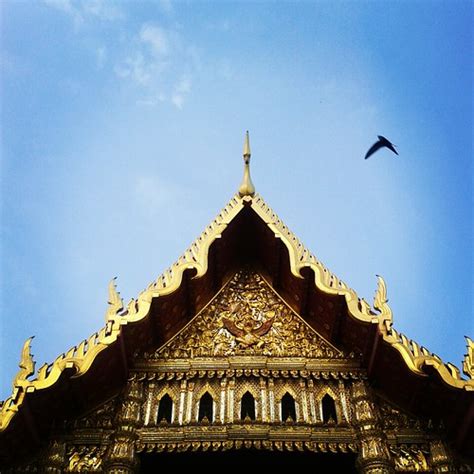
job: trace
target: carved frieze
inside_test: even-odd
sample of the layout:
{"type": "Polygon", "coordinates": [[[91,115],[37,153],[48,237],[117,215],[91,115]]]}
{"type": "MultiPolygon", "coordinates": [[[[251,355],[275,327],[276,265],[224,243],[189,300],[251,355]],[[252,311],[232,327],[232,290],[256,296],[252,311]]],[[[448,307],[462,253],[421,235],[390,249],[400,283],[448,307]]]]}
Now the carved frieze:
{"type": "Polygon", "coordinates": [[[67,451],[67,467],[66,472],[94,472],[102,470],[104,457],[106,450],[106,446],[70,446],[67,451]]]}
{"type": "Polygon", "coordinates": [[[431,471],[429,463],[429,447],[421,445],[411,445],[401,444],[403,445],[390,446],[390,452],[394,461],[395,469],[402,472],[427,472],[431,471]]]}
{"type": "Polygon", "coordinates": [[[299,357],[337,359],[345,357],[341,352],[332,346],[307,325],[299,316],[295,314],[271,288],[258,273],[243,270],[237,273],[216,298],[182,331],[164,347],[152,354],[144,356],[149,359],[158,359],[181,358],[192,359],[198,357],[259,355],[277,357],[299,357]]]}
{"type": "Polygon", "coordinates": [[[287,441],[243,439],[239,440],[211,441],[193,441],[173,442],[151,443],[137,443],[137,452],[174,452],[197,451],[224,451],[232,449],[251,449],[277,451],[307,451],[323,453],[357,453],[357,447],[355,443],[330,442],[296,441],[287,441]]]}
{"type": "Polygon", "coordinates": [[[117,405],[117,398],[113,398],[115,399],[110,400],[104,404],[88,413],[88,414],[77,419],[72,422],[72,427],[77,428],[95,428],[112,429],[114,422],[114,418],[117,405]]]}
{"type": "Polygon", "coordinates": [[[427,422],[416,418],[406,413],[390,404],[381,398],[377,398],[377,402],[380,412],[382,425],[384,430],[398,430],[403,429],[420,430],[427,427],[427,422]]]}

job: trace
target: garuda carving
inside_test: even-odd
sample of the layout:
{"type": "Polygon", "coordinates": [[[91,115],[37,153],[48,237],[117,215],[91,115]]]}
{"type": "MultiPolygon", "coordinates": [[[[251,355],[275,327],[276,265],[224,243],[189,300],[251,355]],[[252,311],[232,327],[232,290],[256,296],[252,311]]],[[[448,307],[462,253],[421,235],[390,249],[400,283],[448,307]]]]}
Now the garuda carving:
{"type": "Polygon", "coordinates": [[[222,318],[223,326],[235,337],[236,341],[244,347],[249,347],[254,345],[261,346],[265,343],[261,337],[263,336],[269,331],[273,324],[274,317],[260,324],[258,322],[255,328],[255,322],[248,318],[243,324],[242,328],[231,320],[226,318],[222,318]]]}
{"type": "Polygon", "coordinates": [[[180,333],[166,345],[152,354],[144,354],[148,358],[185,358],[240,355],[258,355],[282,357],[341,358],[345,356],[334,348],[313,330],[285,304],[283,300],[274,292],[259,274],[249,271],[239,271],[214,300],[180,333]]]}

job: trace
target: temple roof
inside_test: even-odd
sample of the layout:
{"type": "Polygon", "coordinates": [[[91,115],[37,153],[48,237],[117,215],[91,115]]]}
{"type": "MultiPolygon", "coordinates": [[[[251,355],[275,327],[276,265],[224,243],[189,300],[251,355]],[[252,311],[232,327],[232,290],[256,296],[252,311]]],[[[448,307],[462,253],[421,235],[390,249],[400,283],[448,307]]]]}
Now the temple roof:
{"type": "Polygon", "coordinates": [[[250,147],[247,134],[244,150],[244,177],[238,192],[176,262],[125,306],[112,279],[109,287],[109,295],[104,327],[56,359],[53,363],[43,365],[36,373],[30,350],[31,338],[26,341],[22,351],[20,369],[13,382],[13,394],[0,406],[0,433],[10,431],[15,420],[28,404],[29,417],[47,400],[55,398],[54,391],[81,390],[99,374],[112,389],[128,374],[136,347],[148,345],[152,336],[163,345],[188,323],[210,300],[236,270],[249,262],[256,266],[291,307],[332,344],[360,354],[369,377],[378,388],[395,394],[402,383],[408,393],[396,393],[397,402],[411,410],[425,410],[427,416],[438,409],[444,410],[443,404],[455,400],[458,406],[447,419],[462,444],[473,422],[465,415],[474,405],[473,396],[467,392],[474,391],[474,343],[468,338],[468,351],[462,367],[467,378],[462,377],[459,369],[430,352],[394,329],[392,312],[388,304],[386,284],[379,275],[373,306],[326,268],[295,236],[256,191],[250,177],[250,147]],[[425,404],[428,397],[434,399],[425,404]]]}

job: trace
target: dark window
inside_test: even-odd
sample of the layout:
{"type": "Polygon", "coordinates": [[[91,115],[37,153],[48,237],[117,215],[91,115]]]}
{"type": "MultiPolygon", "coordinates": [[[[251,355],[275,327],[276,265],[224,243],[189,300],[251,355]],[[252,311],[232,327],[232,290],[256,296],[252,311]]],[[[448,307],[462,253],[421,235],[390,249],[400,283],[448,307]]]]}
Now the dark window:
{"type": "Polygon", "coordinates": [[[255,400],[251,393],[247,391],[243,396],[241,400],[241,420],[245,420],[247,417],[251,420],[255,420],[256,419],[255,410],[255,400]]]}
{"type": "Polygon", "coordinates": [[[171,424],[172,418],[172,411],[173,403],[171,398],[167,393],[160,399],[159,404],[157,420],[158,424],[159,423],[164,420],[171,424]]]}
{"type": "Polygon", "coordinates": [[[285,393],[281,401],[281,417],[282,421],[296,421],[296,412],[295,401],[293,397],[289,393],[285,393]]]}
{"type": "Polygon", "coordinates": [[[198,421],[202,421],[205,417],[209,422],[213,422],[213,399],[211,395],[207,392],[200,398],[199,406],[198,421]]]}
{"type": "Polygon", "coordinates": [[[323,421],[324,423],[333,422],[337,423],[337,416],[335,403],[333,399],[330,395],[326,394],[323,398],[322,401],[323,421]]]}

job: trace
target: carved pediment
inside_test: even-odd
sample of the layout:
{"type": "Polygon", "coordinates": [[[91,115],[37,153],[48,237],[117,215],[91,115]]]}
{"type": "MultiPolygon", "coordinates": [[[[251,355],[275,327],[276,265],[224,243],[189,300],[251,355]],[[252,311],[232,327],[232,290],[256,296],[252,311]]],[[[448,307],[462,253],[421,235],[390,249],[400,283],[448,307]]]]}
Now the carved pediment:
{"type": "Polygon", "coordinates": [[[249,270],[242,270],[237,273],[225,286],[217,296],[179,333],[163,347],[150,356],[153,358],[190,358],[220,356],[259,355],[277,357],[340,358],[345,356],[325,340],[305,323],[271,288],[267,282],[257,273],[249,270]]]}

